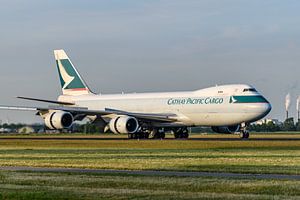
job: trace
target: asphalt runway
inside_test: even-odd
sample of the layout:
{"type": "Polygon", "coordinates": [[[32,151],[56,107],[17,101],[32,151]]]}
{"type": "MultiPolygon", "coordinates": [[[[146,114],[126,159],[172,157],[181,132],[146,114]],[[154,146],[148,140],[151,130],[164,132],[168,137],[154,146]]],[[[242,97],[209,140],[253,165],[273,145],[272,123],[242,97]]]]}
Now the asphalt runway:
{"type": "Polygon", "coordinates": [[[133,175],[154,176],[158,176],[193,177],[201,177],[224,178],[229,178],[252,179],[272,179],[293,180],[300,180],[300,175],[294,175],[272,174],[254,174],[232,173],[206,172],[193,172],[171,171],[154,171],[126,170],[113,170],[91,169],[69,168],[58,168],[24,167],[13,167],[7,166],[9,167],[0,167],[0,170],[7,171],[14,171],[37,172],[47,172],[70,173],[81,173],[108,174],[133,175]]]}
{"type": "MultiPolygon", "coordinates": [[[[25,137],[0,137],[0,140],[117,140],[160,140],[162,139],[132,139],[113,137],[71,137],[73,136],[67,137],[49,137],[45,136],[33,137],[29,137],[23,136],[25,137]]],[[[242,141],[240,140],[247,141],[300,141],[300,138],[290,137],[272,137],[261,138],[263,137],[255,138],[250,138],[246,139],[227,137],[229,138],[219,137],[221,138],[213,137],[207,137],[201,138],[178,139],[175,139],[177,140],[198,141],[242,141]]],[[[174,138],[166,138],[162,140],[175,140],[174,138]]]]}

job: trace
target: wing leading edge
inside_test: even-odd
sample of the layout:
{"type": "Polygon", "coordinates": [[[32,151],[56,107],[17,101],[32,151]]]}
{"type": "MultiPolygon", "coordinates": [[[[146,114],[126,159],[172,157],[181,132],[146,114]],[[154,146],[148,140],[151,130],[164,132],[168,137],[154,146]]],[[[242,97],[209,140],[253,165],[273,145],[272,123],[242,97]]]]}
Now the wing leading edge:
{"type": "Polygon", "coordinates": [[[0,110],[9,110],[30,111],[34,111],[43,112],[51,110],[59,110],[72,113],[72,114],[77,115],[75,114],[88,115],[93,115],[102,116],[114,114],[117,115],[126,115],[134,117],[138,119],[143,120],[161,122],[174,122],[178,120],[176,119],[177,115],[172,113],[168,114],[160,113],[142,113],[130,112],[119,110],[109,108],[105,108],[105,110],[91,110],[85,107],[74,107],[58,106],[40,107],[36,107],[14,106],[10,106],[0,105],[0,110]]]}

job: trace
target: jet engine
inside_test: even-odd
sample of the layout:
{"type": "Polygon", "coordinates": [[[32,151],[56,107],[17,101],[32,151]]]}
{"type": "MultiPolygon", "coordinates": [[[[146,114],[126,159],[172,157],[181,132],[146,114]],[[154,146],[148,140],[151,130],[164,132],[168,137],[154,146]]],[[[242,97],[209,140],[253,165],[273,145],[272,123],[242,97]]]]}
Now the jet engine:
{"type": "Polygon", "coordinates": [[[134,133],[138,131],[139,125],[137,119],[133,117],[122,115],[120,116],[118,116],[110,120],[109,124],[109,128],[112,132],[116,134],[125,133],[134,133]]]}
{"type": "Polygon", "coordinates": [[[73,123],[74,119],[72,114],[68,112],[60,111],[54,111],[49,113],[48,113],[45,118],[45,124],[48,128],[53,129],[67,129],[71,127],[73,123]]]}
{"type": "Polygon", "coordinates": [[[216,126],[212,127],[212,130],[217,133],[230,134],[232,134],[239,131],[240,129],[240,125],[235,125],[231,126],[216,126]]]}

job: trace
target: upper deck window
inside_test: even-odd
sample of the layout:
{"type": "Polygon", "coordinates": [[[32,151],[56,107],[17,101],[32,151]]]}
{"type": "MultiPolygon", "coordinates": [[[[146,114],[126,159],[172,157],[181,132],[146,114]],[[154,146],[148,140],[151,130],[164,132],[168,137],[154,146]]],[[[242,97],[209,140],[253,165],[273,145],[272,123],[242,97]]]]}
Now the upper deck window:
{"type": "Polygon", "coordinates": [[[242,91],[244,92],[257,92],[256,89],[252,88],[247,88],[242,91]]]}

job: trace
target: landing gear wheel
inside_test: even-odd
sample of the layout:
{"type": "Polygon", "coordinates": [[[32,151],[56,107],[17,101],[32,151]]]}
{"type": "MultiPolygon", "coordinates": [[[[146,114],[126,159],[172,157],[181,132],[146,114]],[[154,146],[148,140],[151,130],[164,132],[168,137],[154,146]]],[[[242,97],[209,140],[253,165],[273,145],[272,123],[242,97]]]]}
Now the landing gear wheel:
{"type": "Polygon", "coordinates": [[[248,140],[249,136],[249,132],[247,130],[245,138],[247,138],[248,140]]]}
{"type": "Polygon", "coordinates": [[[132,133],[132,139],[138,139],[139,135],[138,133],[132,133]]]}
{"type": "Polygon", "coordinates": [[[183,133],[182,136],[182,138],[188,138],[189,136],[189,134],[187,133],[183,133]]]}
{"type": "Polygon", "coordinates": [[[147,138],[158,139],[163,139],[165,138],[165,134],[164,129],[154,129],[149,133],[147,134],[147,138]]]}
{"type": "Polygon", "coordinates": [[[128,133],[128,139],[148,139],[149,137],[149,133],[145,132],[137,132],[135,133],[128,133]]]}
{"type": "Polygon", "coordinates": [[[248,139],[249,137],[249,132],[247,131],[241,131],[240,136],[240,138],[244,139],[248,139]]]}
{"type": "Polygon", "coordinates": [[[154,138],[157,139],[164,139],[165,137],[165,133],[163,132],[157,132],[154,138]]]}
{"type": "Polygon", "coordinates": [[[144,133],[144,137],[145,139],[149,139],[149,133],[144,133]]]}
{"type": "Polygon", "coordinates": [[[165,133],[163,132],[161,133],[160,134],[160,139],[164,139],[165,137],[165,133]]]}
{"type": "Polygon", "coordinates": [[[176,139],[183,138],[188,138],[189,136],[188,129],[186,128],[180,128],[173,130],[174,134],[174,138],[176,139]]]}
{"type": "Polygon", "coordinates": [[[188,129],[187,128],[183,128],[182,134],[182,138],[188,138],[189,136],[188,129]]]}
{"type": "Polygon", "coordinates": [[[144,138],[144,134],[142,133],[136,133],[137,137],[137,139],[143,139],[144,138]]]}

